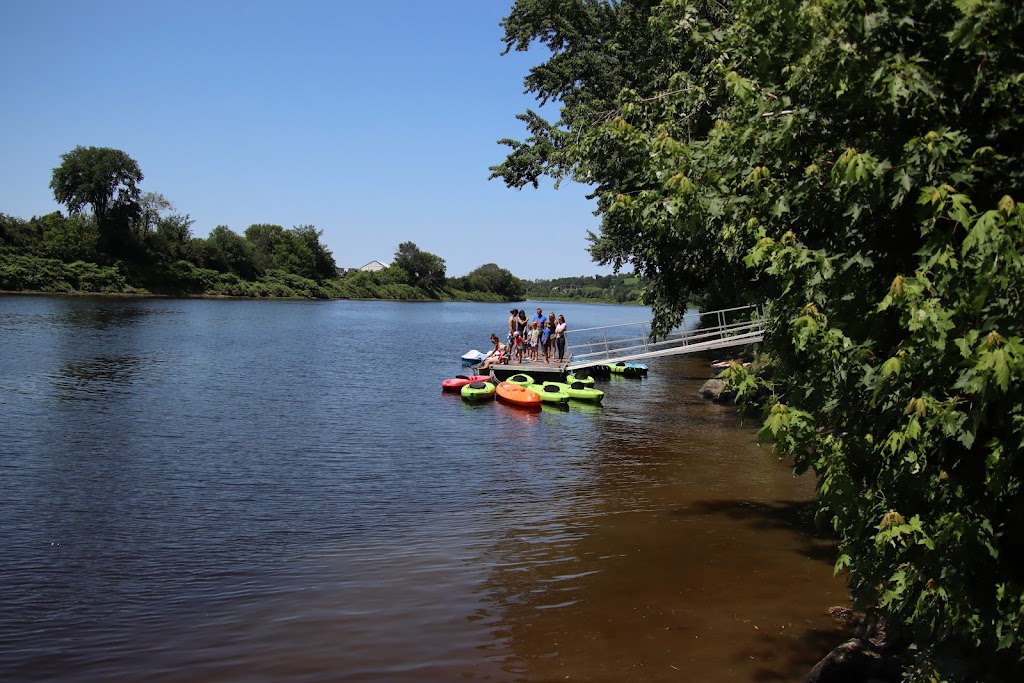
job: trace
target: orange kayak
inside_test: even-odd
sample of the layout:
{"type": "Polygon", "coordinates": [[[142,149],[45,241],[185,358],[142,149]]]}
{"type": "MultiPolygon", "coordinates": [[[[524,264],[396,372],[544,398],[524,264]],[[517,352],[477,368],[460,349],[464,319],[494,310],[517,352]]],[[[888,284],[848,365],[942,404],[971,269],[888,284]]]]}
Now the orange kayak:
{"type": "Polygon", "coordinates": [[[509,382],[500,382],[495,390],[498,398],[506,402],[517,406],[526,407],[540,407],[541,399],[539,395],[523,386],[509,382]]]}

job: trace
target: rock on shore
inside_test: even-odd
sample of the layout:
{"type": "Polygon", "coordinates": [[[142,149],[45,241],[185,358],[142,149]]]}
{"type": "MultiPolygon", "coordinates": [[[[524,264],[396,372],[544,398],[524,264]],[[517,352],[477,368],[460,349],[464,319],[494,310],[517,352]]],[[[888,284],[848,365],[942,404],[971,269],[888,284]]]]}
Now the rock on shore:
{"type": "Polygon", "coordinates": [[[725,390],[725,380],[714,378],[706,381],[697,393],[703,398],[717,403],[733,405],[735,401],[735,396],[734,392],[725,390]]]}

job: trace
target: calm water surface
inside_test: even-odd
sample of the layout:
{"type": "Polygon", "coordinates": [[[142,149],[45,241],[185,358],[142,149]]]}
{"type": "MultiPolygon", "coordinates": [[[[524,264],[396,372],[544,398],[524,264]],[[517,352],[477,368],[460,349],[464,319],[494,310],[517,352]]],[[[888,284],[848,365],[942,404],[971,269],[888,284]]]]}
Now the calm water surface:
{"type": "MultiPolygon", "coordinates": [[[[480,304],[136,300],[5,296],[0,305],[0,681],[554,681],[772,681],[798,678],[841,637],[823,611],[847,600],[843,582],[832,578],[830,546],[811,532],[813,481],[794,477],[727,408],[700,401],[695,392],[710,374],[706,358],[658,359],[647,379],[607,381],[605,405],[526,413],[497,404],[470,405],[439,391],[440,381],[461,371],[456,359],[469,348],[486,349],[490,331],[503,331],[509,306],[480,304]]],[[[544,302],[577,328],[645,320],[647,309],[544,302]]]]}

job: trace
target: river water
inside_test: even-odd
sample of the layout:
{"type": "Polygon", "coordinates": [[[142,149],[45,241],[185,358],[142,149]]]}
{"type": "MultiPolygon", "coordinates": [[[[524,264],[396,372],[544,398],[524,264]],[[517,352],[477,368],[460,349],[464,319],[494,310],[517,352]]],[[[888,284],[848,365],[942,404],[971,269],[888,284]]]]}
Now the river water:
{"type": "MultiPolygon", "coordinates": [[[[489,332],[504,330],[509,305],[458,303],[239,301],[0,296],[0,680],[9,681],[594,681],[779,681],[796,679],[842,637],[824,610],[847,600],[843,581],[832,577],[832,547],[813,533],[813,480],[794,477],[728,408],[701,401],[695,392],[710,373],[707,357],[658,359],[647,378],[606,380],[606,405],[527,413],[494,403],[472,405],[440,392],[439,381],[462,371],[456,359],[469,348],[486,349],[489,332]]],[[[650,312],[636,307],[542,303],[543,308],[565,314],[571,329],[640,321],[650,312]]]]}

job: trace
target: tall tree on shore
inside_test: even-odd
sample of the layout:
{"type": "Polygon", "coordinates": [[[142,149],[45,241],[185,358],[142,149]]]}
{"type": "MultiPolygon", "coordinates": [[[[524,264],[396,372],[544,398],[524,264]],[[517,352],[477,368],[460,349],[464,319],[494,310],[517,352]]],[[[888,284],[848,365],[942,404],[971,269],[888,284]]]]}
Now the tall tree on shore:
{"type": "MultiPolygon", "coordinates": [[[[529,135],[524,141],[505,139],[498,141],[512,150],[503,162],[491,168],[493,178],[501,178],[511,187],[536,186],[543,175],[556,181],[573,180],[592,186],[602,224],[600,235],[591,235],[591,252],[597,262],[635,271],[647,280],[648,301],[660,316],[671,316],[693,304],[729,306],[748,297],[751,276],[721,244],[714,226],[674,209],[669,223],[631,221],[616,201],[631,202],[649,197],[669,180],[652,173],[648,146],[622,142],[611,133],[628,125],[622,114],[643,109],[642,131],[663,134],[660,156],[679,156],[680,143],[706,133],[712,127],[714,94],[708,92],[708,102],[685,112],[679,96],[699,89],[697,81],[701,67],[710,59],[708,49],[692,37],[670,35],[654,21],[659,0],[635,0],[614,3],[603,0],[518,0],[503,22],[506,50],[526,51],[539,44],[553,53],[550,59],[532,68],[523,83],[541,104],[559,104],[558,119],[551,121],[532,109],[516,116],[526,124],[529,135]],[[669,268],[654,255],[670,253],[675,263],[669,268]]],[[[686,3],[694,25],[717,31],[731,16],[726,3],[709,2],[686,3]]],[[[670,181],[685,187],[690,181],[680,176],[670,181]]]]}
{"type": "Polygon", "coordinates": [[[91,208],[97,224],[102,248],[115,253],[124,248],[130,225],[138,216],[140,193],[137,184],[143,180],[143,174],[136,161],[122,151],[110,148],[77,146],[74,150],[61,155],[62,163],[53,170],[50,186],[57,202],[66,205],[70,214],[79,214],[87,205],[91,208]]]}
{"type": "Polygon", "coordinates": [[[710,289],[769,301],[770,333],[764,345],[774,359],[772,383],[735,372],[741,396],[759,389],[769,393],[763,436],[818,476],[820,516],[841,538],[837,569],[846,569],[858,605],[904,624],[918,645],[906,675],[913,680],[938,680],[955,672],[949,658],[962,658],[983,680],[1020,680],[1024,665],[1024,341],[1024,146],[1024,4],[1007,0],[782,0],[686,1],[518,0],[504,25],[506,46],[524,49],[538,41],[553,53],[527,77],[527,89],[563,104],[559,122],[550,124],[527,112],[530,136],[494,172],[515,188],[546,174],[591,183],[603,223],[591,250],[600,261],[633,265],[651,280],[649,291],[662,330],[678,321],[693,295],[710,289]],[[635,26],[641,40],[623,40],[620,27],[635,26]]]}
{"type": "Polygon", "coordinates": [[[434,290],[444,286],[446,279],[445,260],[434,254],[421,250],[415,243],[405,242],[400,244],[394,255],[393,267],[397,267],[408,273],[410,285],[428,290],[434,290]]]}

